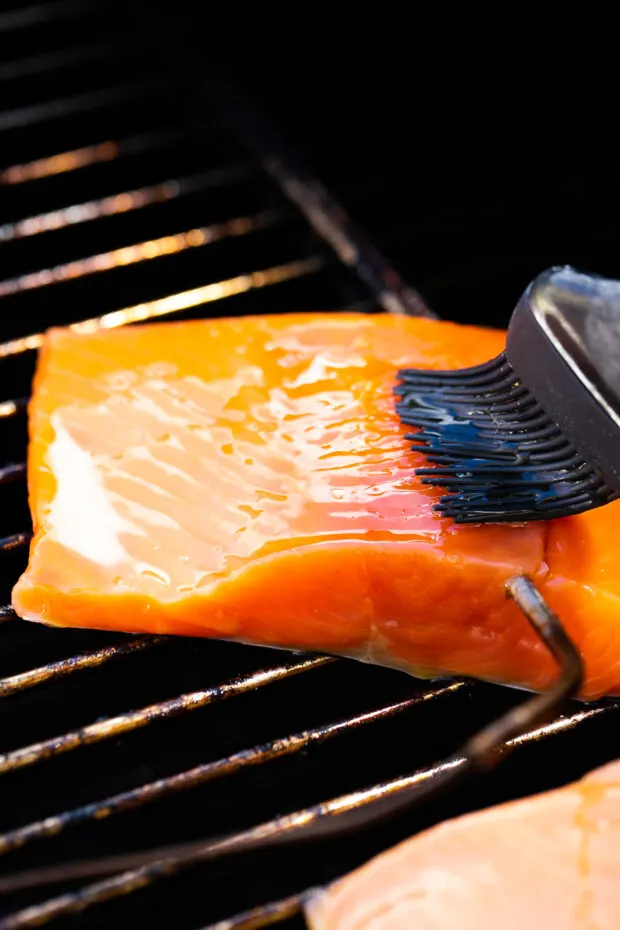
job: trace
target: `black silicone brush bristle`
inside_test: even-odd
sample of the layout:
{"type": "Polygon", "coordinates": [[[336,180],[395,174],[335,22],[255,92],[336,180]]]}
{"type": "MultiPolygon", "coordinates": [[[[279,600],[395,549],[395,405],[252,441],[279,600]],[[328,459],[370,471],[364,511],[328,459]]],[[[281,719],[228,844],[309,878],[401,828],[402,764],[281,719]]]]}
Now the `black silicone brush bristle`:
{"type": "Polygon", "coordinates": [[[420,430],[405,436],[436,467],[415,469],[423,483],[447,489],[434,509],[458,523],[522,522],[577,514],[609,502],[618,496],[574,446],[515,373],[506,356],[502,354],[484,365],[460,371],[437,371],[401,370],[398,376],[396,408],[402,422],[420,430]]]}

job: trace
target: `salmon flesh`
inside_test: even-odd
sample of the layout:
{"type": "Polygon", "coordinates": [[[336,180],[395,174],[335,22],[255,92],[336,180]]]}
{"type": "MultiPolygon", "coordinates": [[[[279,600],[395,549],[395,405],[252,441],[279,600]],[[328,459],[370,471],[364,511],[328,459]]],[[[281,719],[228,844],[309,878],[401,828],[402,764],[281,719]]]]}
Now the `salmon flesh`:
{"type": "Polygon", "coordinates": [[[461,368],[481,363],[503,351],[504,332],[443,322],[351,313],[270,316],[155,324],[81,334],[64,329],[49,330],[40,352],[29,411],[28,487],[34,530],[28,567],[13,590],[13,607],[22,618],[58,626],[201,636],[343,655],[403,669],[419,677],[468,676],[533,689],[545,688],[558,672],[551,657],[504,590],[507,580],[521,572],[529,575],[561,618],[585,659],[584,699],[620,692],[620,501],[581,516],[527,525],[456,526],[432,510],[442,490],[423,485],[413,472],[425,459],[411,448],[395,410],[394,386],[398,368],[461,368]]]}
{"type": "Polygon", "coordinates": [[[503,930],[579,930],[616,930],[620,925],[620,760],[601,768],[564,788],[448,821],[398,845],[314,897],[306,908],[310,930],[503,930]]]}

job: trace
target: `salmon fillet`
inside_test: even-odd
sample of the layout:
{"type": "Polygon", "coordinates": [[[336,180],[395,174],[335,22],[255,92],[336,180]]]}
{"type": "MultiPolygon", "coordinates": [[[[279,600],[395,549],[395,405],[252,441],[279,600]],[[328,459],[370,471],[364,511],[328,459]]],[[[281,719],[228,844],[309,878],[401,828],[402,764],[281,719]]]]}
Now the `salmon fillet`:
{"type": "Polygon", "coordinates": [[[616,930],[620,925],[620,760],[594,771],[578,782],[564,788],[443,823],[381,855],[313,898],[306,910],[310,930],[461,930],[539,930],[616,930]]]}
{"type": "Polygon", "coordinates": [[[213,637],[304,650],[320,650],[401,668],[419,676],[462,675],[536,689],[546,686],[558,670],[503,588],[516,573],[529,573],[562,618],[586,659],[585,699],[620,692],[620,501],[592,513],[544,524],[458,527],[431,510],[441,491],[422,485],[412,472],[425,461],[411,449],[394,408],[393,385],[399,367],[456,368],[482,363],[503,350],[503,332],[442,322],[347,313],[292,315],[158,324],[80,334],[63,329],[51,329],[40,352],[29,413],[28,486],[34,530],[28,567],[13,590],[13,608],[24,619],[62,626],[213,637]]]}

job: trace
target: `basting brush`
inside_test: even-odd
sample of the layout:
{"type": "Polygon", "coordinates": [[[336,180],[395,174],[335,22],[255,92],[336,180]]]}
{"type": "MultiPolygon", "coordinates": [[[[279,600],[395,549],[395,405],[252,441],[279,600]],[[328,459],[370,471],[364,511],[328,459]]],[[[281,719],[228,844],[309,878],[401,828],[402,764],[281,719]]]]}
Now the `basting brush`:
{"type": "Polygon", "coordinates": [[[505,351],[491,361],[473,368],[451,371],[401,370],[398,375],[396,408],[402,422],[420,430],[405,436],[433,467],[415,469],[424,483],[446,489],[434,509],[457,523],[523,522],[572,515],[604,505],[620,496],[620,283],[563,267],[545,271],[527,287],[510,319],[505,351]]]}

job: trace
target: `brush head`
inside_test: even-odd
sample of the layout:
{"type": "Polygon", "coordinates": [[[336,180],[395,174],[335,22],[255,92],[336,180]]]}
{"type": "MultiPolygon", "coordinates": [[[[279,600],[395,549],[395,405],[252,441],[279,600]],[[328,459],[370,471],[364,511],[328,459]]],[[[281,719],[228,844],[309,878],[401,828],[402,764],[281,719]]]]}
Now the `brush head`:
{"type": "Polygon", "coordinates": [[[525,291],[510,321],[505,353],[483,365],[460,371],[423,371],[407,369],[398,373],[396,408],[402,422],[420,430],[405,437],[436,467],[415,470],[424,483],[447,489],[434,509],[458,523],[522,522],[576,514],[606,504],[620,495],[620,283],[561,268],[544,272],[525,291]]]}

